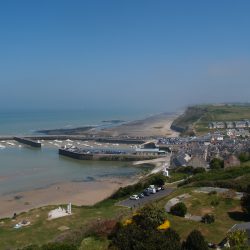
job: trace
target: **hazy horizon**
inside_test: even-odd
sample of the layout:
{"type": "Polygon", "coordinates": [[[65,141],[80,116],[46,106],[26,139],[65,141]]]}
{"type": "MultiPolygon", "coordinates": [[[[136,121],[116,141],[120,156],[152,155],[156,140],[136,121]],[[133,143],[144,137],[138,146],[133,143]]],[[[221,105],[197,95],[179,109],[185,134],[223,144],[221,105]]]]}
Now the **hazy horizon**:
{"type": "Polygon", "coordinates": [[[44,1],[40,2],[25,0],[0,3],[1,38],[0,43],[0,83],[1,89],[0,110],[44,110],[75,110],[128,110],[134,109],[142,113],[170,112],[180,110],[189,105],[201,103],[249,102],[250,84],[250,32],[250,2],[242,0],[238,1],[177,1],[113,1],[44,1]]]}

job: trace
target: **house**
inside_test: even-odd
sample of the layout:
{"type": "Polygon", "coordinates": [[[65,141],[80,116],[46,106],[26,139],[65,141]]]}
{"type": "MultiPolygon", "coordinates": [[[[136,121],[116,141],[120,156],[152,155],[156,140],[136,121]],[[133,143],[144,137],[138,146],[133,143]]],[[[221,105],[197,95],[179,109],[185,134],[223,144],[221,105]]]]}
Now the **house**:
{"type": "Polygon", "coordinates": [[[230,129],[234,128],[234,123],[231,121],[227,121],[226,124],[226,128],[230,129]]]}
{"type": "Polygon", "coordinates": [[[228,156],[224,161],[224,168],[228,168],[238,166],[240,165],[240,161],[239,160],[236,156],[232,155],[228,156]]]}
{"type": "Polygon", "coordinates": [[[221,129],[225,128],[225,123],[223,122],[217,122],[216,124],[216,128],[221,129]]]}
{"type": "Polygon", "coordinates": [[[191,158],[191,156],[185,153],[181,153],[177,155],[173,158],[172,162],[174,166],[175,167],[179,167],[184,166],[184,167],[189,165],[188,163],[191,158]]]}
{"type": "Polygon", "coordinates": [[[246,128],[247,126],[247,122],[245,121],[236,121],[235,123],[235,127],[238,128],[246,128]]]}
{"type": "Polygon", "coordinates": [[[205,168],[205,169],[209,167],[209,165],[204,159],[204,158],[198,155],[194,155],[196,156],[192,156],[190,161],[188,162],[188,166],[192,166],[194,168],[199,168],[197,167],[205,168]]]}

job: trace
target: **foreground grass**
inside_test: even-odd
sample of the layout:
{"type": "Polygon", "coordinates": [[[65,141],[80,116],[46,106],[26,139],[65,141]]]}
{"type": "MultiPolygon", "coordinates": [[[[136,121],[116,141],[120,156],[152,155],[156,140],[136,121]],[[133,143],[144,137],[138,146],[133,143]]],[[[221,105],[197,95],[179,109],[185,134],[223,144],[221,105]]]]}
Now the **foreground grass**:
{"type": "Polygon", "coordinates": [[[19,215],[15,221],[8,219],[0,220],[0,249],[12,249],[19,248],[32,244],[42,245],[52,240],[57,236],[63,232],[59,230],[61,226],[65,226],[70,229],[74,229],[87,224],[94,220],[100,219],[104,219],[115,218],[120,215],[128,213],[129,209],[114,206],[114,201],[109,200],[92,207],[73,207],[72,211],[73,215],[61,218],[56,219],[49,221],[47,220],[48,212],[57,206],[50,206],[37,209],[34,209],[27,213],[23,213],[19,215]],[[13,226],[19,222],[24,219],[31,221],[31,225],[20,229],[14,229],[13,226]]]}

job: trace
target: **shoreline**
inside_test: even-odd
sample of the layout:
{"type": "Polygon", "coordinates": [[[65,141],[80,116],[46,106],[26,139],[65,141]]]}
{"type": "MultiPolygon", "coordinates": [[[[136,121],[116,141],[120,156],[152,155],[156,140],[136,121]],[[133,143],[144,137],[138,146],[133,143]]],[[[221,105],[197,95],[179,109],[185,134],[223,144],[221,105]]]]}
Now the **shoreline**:
{"type": "MultiPolygon", "coordinates": [[[[118,178],[104,179],[87,182],[65,182],[56,184],[40,189],[32,189],[27,191],[8,194],[0,196],[0,202],[1,206],[0,213],[0,218],[11,217],[15,213],[27,212],[32,209],[45,206],[65,204],[70,202],[74,205],[83,206],[83,205],[90,206],[95,204],[107,198],[119,188],[135,183],[147,174],[143,173],[130,178],[118,178]]],[[[94,131],[91,128],[91,135],[97,136],[118,137],[176,137],[180,134],[171,129],[171,124],[178,114],[170,114],[162,113],[147,117],[145,119],[133,121],[112,127],[94,131]]],[[[162,171],[164,163],[168,162],[168,159],[158,158],[160,159],[153,160],[146,162],[156,166],[149,172],[152,173],[162,171]]],[[[90,135],[85,131],[84,135],[90,135]]],[[[134,162],[135,166],[139,162],[134,162]]]]}
{"type": "Polygon", "coordinates": [[[57,129],[49,129],[36,131],[37,134],[50,135],[58,135],[79,136],[83,135],[88,136],[94,135],[95,136],[120,137],[124,136],[133,137],[140,137],[163,136],[168,136],[175,137],[179,135],[179,133],[171,129],[171,125],[175,118],[179,116],[177,113],[161,113],[155,114],[138,120],[126,121],[128,122],[123,121],[119,123],[114,123],[109,127],[91,126],[91,125],[74,128],[66,129],[59,128],[57,129]]]}
{"type": "Polygon", "coordinates": [[[32,209],[51,205],[57,205],[66,204],[70,202],[74,205],[79,206],[91,206],[107,198],[113,194],[116,190],[122,187],[132,184],[138,180],[137,178],[130,179],[122,178],[112,178],[110,179],[103,179],[94,181],[84,182],[64,182],[51,185],[48,187],[25,191],[19,192],[15,192],[0,196],[0,202],[1,206],[0,213],[0,219],[6,218],[10,218],[15,214],[13,213],[19,214],[24,212],[28,212],[32,209]]]}

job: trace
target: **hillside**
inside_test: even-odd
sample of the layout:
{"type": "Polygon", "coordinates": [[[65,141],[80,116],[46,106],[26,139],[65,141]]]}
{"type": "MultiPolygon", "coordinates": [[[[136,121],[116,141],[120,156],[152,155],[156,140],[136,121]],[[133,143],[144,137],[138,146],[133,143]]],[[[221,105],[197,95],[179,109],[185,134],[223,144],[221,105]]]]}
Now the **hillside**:
{"type": "Polygon", "coordinates": [[[246,119],[250,119],[250,104],[222,104],[218,105],[199,105],[188,107],[183,115],[182,115],[175,120],[174,121],[171,126],[172,129],[182,133],[182,135],[193,134],[200,134],[208,132],[209,130],[208,126],[210,122],[219,121],[237,121],[246,119]]]}

